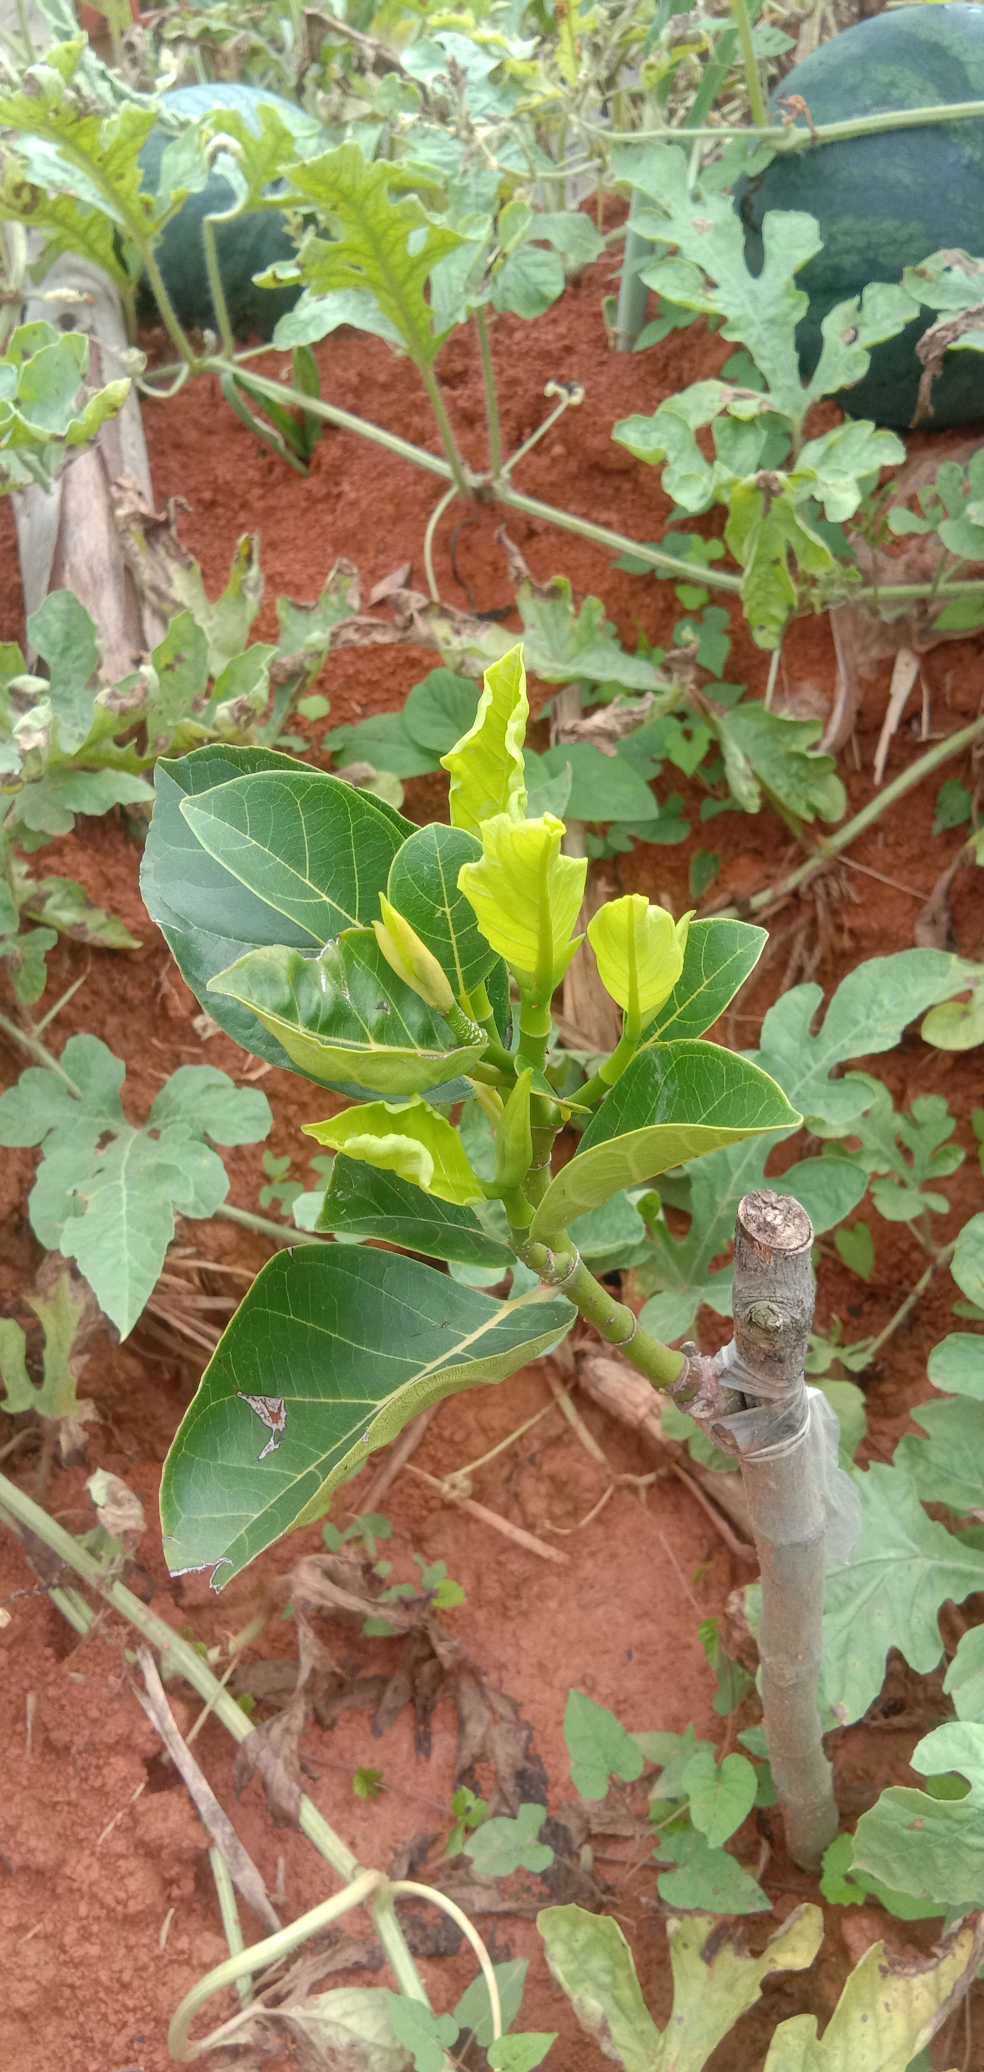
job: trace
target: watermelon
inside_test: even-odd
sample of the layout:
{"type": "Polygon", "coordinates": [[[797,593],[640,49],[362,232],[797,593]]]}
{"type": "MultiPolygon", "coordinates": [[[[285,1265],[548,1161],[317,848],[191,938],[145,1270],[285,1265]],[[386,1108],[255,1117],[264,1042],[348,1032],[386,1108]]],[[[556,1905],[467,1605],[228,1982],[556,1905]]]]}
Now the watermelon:
{"type": "MultiPolygon", "coordinates": [[[[735,192],[747,230],[746,247],[753,271],[761,266],[761,222],[769,210],[804,210],[818,220],[825,247],[797,277],[811,304],[797,334],[802,372],[809,377],[819,359],[821,321],[832,307],[875,281],[898,281],[903,269],[946,247],[984,258],[984,119],[892,131],[818,146],[777,160],[735,192]]],[[[817,126],[883,111],[984,100],[984,6],[952,0],[881,14],[840,33],[788,73],[772,97],[772,114],[781,122],[783,99],[801,95],[817,126]]],[[[836,399],[849,414],[902,429],[913,422],[921,369],[914,346],[935,315],[928,311],[895,338],[874,349],[867,376],[836,399]]],[[[972,352],[950,354],[934,387],[931,429],[984,418],[984,359],[972,352]]]]}
{"type": "MultiPolygon", "coordinates": [[[[221,273],[233,329],[237,337],[270,336],[278,318],[296,302],[299,287],[271,290],[256,287],[252,278],[275,262],[292,259],[296,249],[282,213],[254,211],[216,230],[221,273]]],[[[217,328],[206,271],[201,229],[204,215],[230,206],[235,196],[230,181],[215,166],[204,189],[190,196],[166,228],[156,249],[163,277],[180,321],[184,326],[217,328]]],[[[161,96],[161,107],[186,122],[223,108],[236,111],[255,132],[260,130],[259,108],[270,105],[298,136],[311,132],[312,122],[297,105],[272,92],[236,82],[214,82],[175,89],[161,96]]],[[[151,133],[141,153],[144,185],[156,192],[164,150],[177,131],[160,123],[151,133]]],[[[141,296],[141,315],[153,315],[154,303],[145,284],[141,296]]]]}

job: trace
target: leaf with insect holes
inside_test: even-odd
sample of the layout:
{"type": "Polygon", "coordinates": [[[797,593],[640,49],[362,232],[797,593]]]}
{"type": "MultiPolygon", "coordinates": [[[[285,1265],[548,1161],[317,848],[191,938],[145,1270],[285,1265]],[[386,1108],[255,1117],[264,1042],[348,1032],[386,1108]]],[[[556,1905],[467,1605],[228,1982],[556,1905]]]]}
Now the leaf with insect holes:
{"type": "Polygon", "coordinates": [[[483,689],[472,726],[440,761],[450,777],[449,813],[452,826],[480,838],[485,821],[504,814],[519,820],[527,810],[523,754],[529,710],[523,649],[515,645],[485,671],[483,689]]]}
{"type": "Polygon", "coordinates": [[[521,820],[502,812],[482,823],[482,859],[462,866],[458,886],[473,909],[481,932],[489,944],[521,978],[547,1000],[563,977],[583,938],[572,935],[582,904],[587,862],[561,853],[565,824],[548,814],[537,820],[521,820]]]}
{"type": "Polygon", "coordinates": [[[861,1718],[881,1690],[889,1650],[896,1647],[917,1674],[928,1674],[939,1662],[943,1651],[938,1620],[944,1602],[958,1602],[984,1588],[984,1554],[928,1518],[908,1477],[897,1468],[876,1463],[853,1477],[861,1504],[862,1532],[848,1565],[835,1565],[828,1573],[825,1597],[823,1682],[826,1700],[841,1725],[861,1718]]]}
{"type": "Polygon", "coordinates": [[[855,2072],[871,2058],[872,2039],[876,2039],[878,2072],[913,2072],[921,2052],[963,1998],[975,1976],[984,1948],[984,1935],[975,1916],[975,1922],[959,1930],[926,1959],[916,1963],[890,1955],[881,1941],[868,1948],[848,1979],[822,2037],[818,2037],[816,2014],[801,2014],[783,2021],[775,2032],[762,2072],[855,2072]]]}
{"type": "Polygon", "coordinates": [[[376,1102],[353,1106],[320,1123],[303,1125],[304,1132],[330,1148],[394,1175],[442,1201],[461,1206],[484,1199],[482,1185],[473,1172],[458,1133],[451,1123],[417,1096],[402,1104],[376,1102]]]}
{"type": "Polygon", "coordinates": [[[564,1730],[573,1783],[581,1798],[598,1801],[606,1797],[612,1777],[631,1783],[642,1775],[644,1760],[635,1737],[630,1734],[612,1712],[581,1692],[572,1690],[569,1694],[565,1711],[564,1730]]]}
{"type": "Polygon", "coordinates": [[[354,1246],[322,1246],[281,1253],[264,1267],[220,1342],[172,1445],[164,1473],[162,1504],[167,1556],[174,1572],[214,1565],[219,1588],[288,1529],[328,1512],[330,1495],[418,1412],[466,1388],[502,1379],[561,1341],[575,1316],[569,1303],[534,1296],[500,1304],[415,1260],[354,1246]],[[240,1399],[244,1394],[284,1399],[285,1427],[277,1452],[260,1463],[255,1420],[240,1399]]]}
{"type": "Polygon", "coordinates": [[[755,1802],[757,1783],[754,1767],[745,1757],[734,1753],[725,1756],[719,1765],[710,1749],[702,1748],[694,1755],[684,1771],[683,1784],[689,1803],[691,1820],[711,1848],[718,1848],[732,1836],[743,1823],[755,1802]]]}
{"type": "Polygon", "coordinates": [[[627,653],[620,643],[615,627],[607,618],[600,598],[586,597],[578,610],[574,608],[572,585],[566,577],[557,576],[543,587],[524,580],[517,586],[516,601],[524,627],[524,646],[530,669],[542,682],[556,684],[572,682],[597,683],[642,693],[665,688],[666,680],[661,670],[644,656],[627,653]]]}
{"type": "Polygon", "coordinates": [[[507,1244],[487,1230],[474,1212],[440,1200],[407,1181],[339,1155],[333,1163],[330,1180],[317,1219],[316,1228],[342,1235],[369,1238],[430,1257],[505,1272],[514,1264],[514,1255],[507,1244]]]}
{"type": "Polygon", "coordinates": [[[132,949],[141,947],[140,942],[118,918],[95,903],[82,885],[73,880],[57,876],[32,880],[25,875],[19,882],[18,890],[24,916],[83,944],[115,949],[132,949]]]}
{"type": "Polygon", "coordinates": [[[394,907],[411,924],[450,980],[456,1000],[486,981],[499,959],[479,930],[473,908],[459,888],[459,874],[464,864],[481,860],[481,843],[465,830],[436,823],[420,828],[396,853],[388,875],[387,896],[394,907]]]}
{"type": "MultiPolygon", "coordinates": [[[[309,952],[326,938],[287,917],[278,885],[274,905],[202,846],[181,809],[183,804],[248,777],[310,780],[323,776],[272,750],[214,745],[199,749],[177,761],[158,761],[155,773],[155,809],[141,867],[141,892],[152,918],[162,930],[187,985],[228,1035],[254,1054],[283,1067],[289,1064],[283,1047],[258,1019],[230,997],[208,996],[209,981],[250,949],[275,945],[309,952]]],[[[318,826],[313,829],[306,853],[320,852],[325,868],[318,889],[337,919],[327,932],[336,935],[353,905],[366,924],[376,916],[393,855],[413,828],[393,809],[335,780],[338,790],[313,796],[305,787],[303,802],[293,801],[283,842],[304,868],[305,808],[317,804],[318,826]]],[[[277,859],[267,851],[267,870],[274,875],[277,859]]]]}
{"type": "Polygon", "coordinates": [[[352,929],[327,946],[319,957],[273,946],[252,951],[210,981],[207,998],[230,997],[241,1003],[274,1035],[295,1068],[326,1087],[382,1094],[412,1094],[455,1080],[480,1059],[485,1042],[461,1046],[440,1014],[429,1007],[393,973],[371,929],[352,929]]]}
{"type": "Polygon", "coordinates": [[[360,308],[377,313],[418,366],[430,366],[444,341],[435,326],[426,293],[433,267],[462,244],[460,234],[430,218],[417,196],[400,191],[408,185],[399,168],[385,161],[368,162],[356,143],[348,143],[290,170],[290,191],[301,203],[313,204],[335,227],[335,236],[309,238],[297,256],[302,282],[314,297],[342,292],[352,296],[348,321],[358,324],[360,308]]]}
{"type": "Polygon", "coordinates": [[[463,1851],[472,1861],[479,1877],[507,1877],[522,1869],[540,1875],[554,1860],[554,1850],[537,1838],[547,1816],[544,1805],[521,1804],[515,1817],[495,1817],[485,1821],[463,1842],[463,1851]]]}
{"type": "Polygon", "coordinates": [[[778,1971],[806,1970],[814,1960],[822,1940],[823,1922],[819,1907],[798,1906],[756,1956],[745,1951],[737,1942],[720,1934],[720,1923],[704,1914],[687,1919],[669,1918],[666,1924],[673,1978],[673,2008],[665,2030],[658,2030],[644,2001],[630,1947],[616,1921],[572,1905],[545,1909],[536,1917],[552,1975],[570,2000],[580,2025],[625,2072],[701,2072],[734,2024],[758,2002],[765,1980],[778,1971]]]}
{"type": "Polygon", "coordinates": [[[832,756],[819,753],[816,745],[823,730],[819,721],[804,721],[768,711],[758,702],[748,701],[731,708],[719,721],[727,772],[729,746],[736,749],[753,778],[749,790],[738,799],[745,811],[759,811],[763,786],[794,814],[810,824],[816,817],[828,822],[839,820],[846,809],[846,795],[832,756]]]}
{"type": "Polygon", "coordinates": [[[638,1054],[592,1118],[573,1157],[552,1180],[531,1226],[534,1239],[547,1241],[580,1214],[599,1205],[621,1189],[649,1181],[674,1166],[746,1137],[790,1131],[801,1120],[773,1079],[748,1061],[708,1043],[683,1041],[666,1044],[653,1043],[638,1054]]]}

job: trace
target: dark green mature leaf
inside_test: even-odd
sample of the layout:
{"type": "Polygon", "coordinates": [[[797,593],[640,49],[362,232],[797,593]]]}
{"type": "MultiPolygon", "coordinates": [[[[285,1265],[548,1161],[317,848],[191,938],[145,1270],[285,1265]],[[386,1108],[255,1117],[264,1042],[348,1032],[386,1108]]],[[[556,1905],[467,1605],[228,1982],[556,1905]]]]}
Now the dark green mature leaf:
{"type": "Polygon", "coordinates": [[[475,681],[442,667],[433,670],[410,690],[400,716],[407,734],[414,743],[436,760],[451,750],[474,723],[480,692],[475,681]]]}
{"type": "Polygon", "coordinates": [[[363,1248],[326,1246],[279,1254],[264,1268],[223,1337],[173,1443],[164,1471],[162,1510],[167,1558],[173,1572],[216,1565],[225,1583],[285,1531],[326,1511],[331,1493],[420,1411],[467,1387],[501,1380],[560,1341],[575,1316],[565,1301],[531,1297],[501,1304],[416,1261],[363,1248]]]}
{"type": "Polygon", "coordinates": [[[276,1037],[294,1066],[321,1084],[342,1090],[358,1087],[374,1093],[407,1094],[429,1090],[466,1073],[482,1054],[483,1043],[466,1047],[457,1043],[445,1021],[396,976],[383,954],[371,929],[350,929],[316,956],[306,956],[294,949],[269,946],[250,952],[211,981],[208,997],[230,996],[245,1006],[276,1037]]]}
{"type": "Polygon", "coordinates": [[[397,1176],[339,1155],[335,1160],[316,1228],[384,1242],[407,1250],[462,1264],[506,1271],[514,1264],[514,1256],[508,1246],[486,1232],[474,1210],[438,1200],[397,1176]]]}
{"type": "Polygon", "coordinates": [[[464,830],[435,823],[421,828],[400,847],[390,868],[387,895],[393,905],[408,920],[449,977],[457,1000],[487,979],[499,960],[479,930],[472,905],[458,890],[458,874],[463,864],[479,860],[483,851],[477,838],[464,830]]]}
{"type": "MultiPolygon", "coordinates": [[[[184,802],[252,774],[308,777],[309,773],[293,759],[270,750],[209,745],[175,761],[160,761],[156,769],[156,804],[141,871],[141,893],[149,912],[164,934],[186,983],[222,1028],[244,1048],[281,1067],[291,1067],[284,1048],[253,1015],[230,997],[209,995],[210,980],[248,950],[271,944],[311,950],[311,931],[266,902],[200,845],[181,809],[184,802]]],[[[343,876],[348,898],[358,881],[363,920],[378,913],[378,892],[384,890],[391,857],[412,827],[388,806],[343,786],[353,801],[352,844],[328,864],[334,881],[336,864],[343,876]],[[367,828],[380,876],[354,880],[355,852],[363,869],[369,852],[360,838],[367,828]],[[373,817],[364,820],[360,805],[373,817]]]]}
{"type": "Polygon", "coordinates": [[[305,933],[309,942],[321,947],[345,929],[378,917],[378,890],[384,889],[391,861],[411,828],[369,796],[337,778],[313,769],[297,768],[236,778],[183,803],[182,811],[201,847],[246,889],[305,933]]]}
{"type": "Polygon", "coordinates": [[[646,1048],[633,1061],[594,1116],[573,1159],[553,1178],[532,1225],[533,1238],[545,1239],[625,1187],[642,1184],[677,1165],[740,1139],[795,1128],[800,1119],[775,1081],[757,1067],[730,1052],[700,1041],[683,1041],[646,1048]]]}
{"type": "Polygon", "coordinates": [[[700,1038],[718,1020],[758,962],[767,940],[767,931],[746,922],[722,919],[694,920],[688,931],[682,973],[673,991],[657,1013],[647,1032],[649,1039],[664,1042],[700,1038]]]}
{"type": "Polygon", "coordinates": [[[943,1652],[937,1615],[948,1599],[959,1602],[984,1587],[984,1555],[929,1519],[907,1477],[899,1469],[876,1463],[854,1478],[862,1506],[862,1534],[849,1563],[828,1574],[824,1623],[824,1690],[839,1723],[847,1725],[860,1718],[879,1694],[890,1648],[898,1648],[915,1672],[925,1674],[935,1668],[943,1652]]]}

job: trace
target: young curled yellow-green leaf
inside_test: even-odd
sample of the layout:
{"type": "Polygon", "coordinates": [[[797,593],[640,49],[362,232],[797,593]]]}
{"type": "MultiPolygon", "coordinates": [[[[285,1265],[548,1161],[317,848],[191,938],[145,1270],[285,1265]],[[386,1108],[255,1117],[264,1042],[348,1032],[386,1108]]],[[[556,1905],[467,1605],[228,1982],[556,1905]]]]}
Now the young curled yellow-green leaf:
{"type": "Polygon", "coordinates": [[[623,1011],[630,1024],[642,1029],[669,997],[681,976],[692,911],[676,922],[666,908],[648,902],[643,894],[629,894],[602,905],[589,922],[587,932],[605,990],[623,1011]]]}
{"type": "Polygon", "coordinates": [[[533,1156],[531,1117],[532,1070],[528,1068],[520,1073],[505,1105],[504,1112],[497,1129],[496,1146],[497,1153],[496,1186],[505,1193],[520,1187],[529,1172],[533,1156]]]}
{"type": "Polygon", "coordinates": [[[487,669],[473,726],[441,760],[451,779],[449,803],[451,825],[480,838],[484,821],[503,812],[518,820],[526,811],[527,799],[523,750],[529,713],[526,678],[522,647],[518,644],[487,669]]]}
{"type": "Polygon", "coordinates": [[[383,892],[379,896],[382,919],[372,923],[378,946],[390,967],[403,982],[430,1007],[445,1015],[454,1005],[454,997],[451,985],[442,967],[411,925],[397,910],[383,892]]]}
{"type": "Polygon", "coordinates": [[[323,1122],[305,1125],[305,1133],[344,1156],[392,1173],[445,1202],[463,1205],[484,1199],[484,1188],[471,1167],[461,1139],[451,1123],[418,1097],[403,1103],[372,1102],[350,1106],[323,1122]]]}
{"type": "Polygon", "coordinates": [[[517,819],[503,812],[485,821],[481,828],[483,858],[461,866],[458,887],[473,908],[482,935],[511,968],[523,989],[545,1004],[558,986],[583,939],[573,933],[582,904],[587,863],[561,854],[565,824],[549,812],[538,819],[517,819]]]}

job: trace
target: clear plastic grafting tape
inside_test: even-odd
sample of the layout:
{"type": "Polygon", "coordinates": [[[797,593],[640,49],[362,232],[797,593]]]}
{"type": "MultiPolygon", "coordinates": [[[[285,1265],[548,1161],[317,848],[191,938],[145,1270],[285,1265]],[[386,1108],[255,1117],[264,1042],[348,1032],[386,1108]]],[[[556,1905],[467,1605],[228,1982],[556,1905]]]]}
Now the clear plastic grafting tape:
{"type": "Polygon", "coordinates": [[[715,1363],[721,1385],[757,1399],[753,1406],[715,1419],[715,1431],[726,1435],[740,1458],[753,1533],[780,1546],[822,1538],[828,1567],[843,1565],[849,1560],[862,1526],[860,1502],[854,1483],[839,1463],[840,1427],[835,1412],[821,1391],[800,1381],[792,1395],[787,1384],[778,1385],[769,1401],[767,1378],[746,1368],[733,1342],[718,1354],[715,1363]]]}

